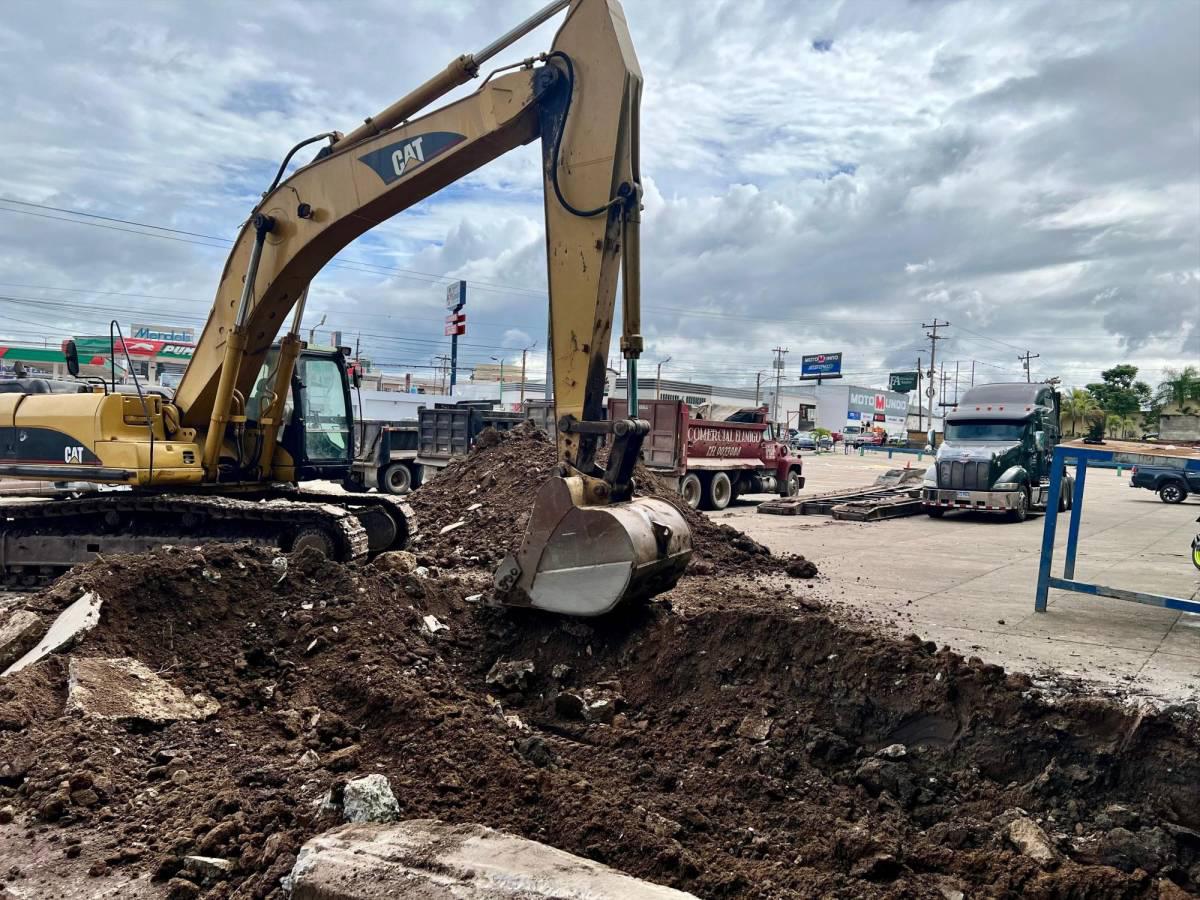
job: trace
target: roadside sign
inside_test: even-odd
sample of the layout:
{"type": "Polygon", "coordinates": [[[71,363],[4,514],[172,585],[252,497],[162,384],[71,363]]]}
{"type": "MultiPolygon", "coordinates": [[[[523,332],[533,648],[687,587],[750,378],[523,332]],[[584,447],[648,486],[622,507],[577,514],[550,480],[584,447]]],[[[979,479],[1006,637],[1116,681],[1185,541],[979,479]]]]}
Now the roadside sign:
{"type": "Polygon", "coordinates": [[[917,390],[918,384],[918,373],[914,371],[906,371],[902,372],[894,372],[889,375],[889,390],[905,393],[917,390]]]}
{"type": "Polygon", "coordinates": [[[458,311],[465,305],[467,284],[466,280],[459,280],[449,285],[446,294],[446,309],[453,311],[458,311]]]}
{"type": "Polygon", "coordinates": [[[444,336],[460,336],[466,334],[466,313],[453,313],[445,318],[444,336]]]}
{"type": "Polygon", "coordinates": [[[802,356],[801,365],[801,378],[840,378],[842,366],[842,352],[834,353],[807,355],[802,356]]]}

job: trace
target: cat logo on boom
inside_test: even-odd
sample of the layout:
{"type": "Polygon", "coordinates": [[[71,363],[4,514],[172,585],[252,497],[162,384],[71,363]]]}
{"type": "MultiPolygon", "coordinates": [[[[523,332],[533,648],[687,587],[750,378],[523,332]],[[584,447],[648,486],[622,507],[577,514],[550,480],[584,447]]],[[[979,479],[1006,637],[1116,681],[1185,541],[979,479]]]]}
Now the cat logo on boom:
{"type": "Polygon", "coordinates": [[[68,446],[64,448],[64,461],[68,464],[74,463],[79,464],[83,463],[84,448],[81,446],[68,446]]]}
{"type": "Polygon", "coordinates": [[[466,139],[464,134],[439,131],[410,136],[400,141],[391,143],[361,156],[359,160],[376,172],[385,184],[391,184],[420,166],[432,160],[466,139]]]}

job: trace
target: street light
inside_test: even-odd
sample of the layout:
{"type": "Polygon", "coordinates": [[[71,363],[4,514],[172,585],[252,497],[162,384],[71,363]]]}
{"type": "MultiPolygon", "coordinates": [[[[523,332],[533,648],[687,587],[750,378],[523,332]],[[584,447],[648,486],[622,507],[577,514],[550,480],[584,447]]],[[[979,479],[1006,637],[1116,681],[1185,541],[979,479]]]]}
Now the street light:
{"type": "Polygon", "coordinates": [[[672,358],[669,356],[658,362],[657,366],[656,385],[655,399],[661,399],[661,371],[664,364],[670,362],[672,358]]]}
{"type": "Polygon", "coordinates": [[[503,377],[504,371],[504,361],[503,357],[499,357],[491,356],[491,360],[499,362],[500,368],[499,393],[499,402],[502,408],[503,406],[503,393],[504,381],[503,377]]]}

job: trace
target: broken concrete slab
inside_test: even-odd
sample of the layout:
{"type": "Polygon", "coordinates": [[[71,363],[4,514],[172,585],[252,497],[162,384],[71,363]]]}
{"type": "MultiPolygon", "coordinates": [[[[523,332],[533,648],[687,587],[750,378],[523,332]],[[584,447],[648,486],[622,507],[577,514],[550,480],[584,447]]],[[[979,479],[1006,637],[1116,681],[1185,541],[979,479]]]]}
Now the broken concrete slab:
{"type": "Polygon", "coordinates": [[[137,660],[128,657],[111,659],[72,657],[69,662],[68,690],[66,712],[90,718],[114,721],[133,720],[161,724],[177,721],[198,721],[214,715],[221,707],[217,702],[201,695],[189,697],[181,690],[163,679],[137,660]]]}
{"type": "Polygon", "coordinates": [[[86,592],[73,603],[61,612],[38,643],[4,671],[3,675],[7,676],[39,661],[50,654],[70,646],[98,623],[103,599],[94,592],[86,592]]]}
{"type": "Polygon", "coordinates": [[[6,669],[33,648],[46,629],[40,616],[28,610],[19,609],[11,612],[0,627],[0,669],[6,669]]]}
{"type": "Polygon", "coordinates": [[[341,783],[337,783],[327,792],[320,805],[320,814],[338,816],[353,824],[394,822],[399,816],[399,805],[386,776],[376,773],[341,783]]]}
{"type": "Polygon", "coordinates": [[[294,900],[417,900],[586,900],[696,900],[694,895],[637,879],[611,868],[552,847],[475,824],[452,825],[429,819],[418,819],[387,826],[345,825],[310,839],[300,850],[294,868],[283,884],[294,900]]]}

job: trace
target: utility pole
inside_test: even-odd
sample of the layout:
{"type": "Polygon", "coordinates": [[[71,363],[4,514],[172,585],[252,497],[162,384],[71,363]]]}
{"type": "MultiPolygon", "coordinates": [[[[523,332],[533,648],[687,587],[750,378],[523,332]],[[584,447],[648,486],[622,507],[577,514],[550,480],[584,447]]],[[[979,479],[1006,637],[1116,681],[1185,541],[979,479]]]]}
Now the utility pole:
{"type": "Polygon", "coordinates": [[[504,360],[503,356],[500,357],[492,356],[491,359],[498,362],[500,367],[499,376],[499,404],[503,410],[504,372],[504,360]]]}
{"type": "Polygon", "coordinates": [[[523,409],[525,397],[526,362],[528,351],[537,345],[535,342],[522,350],[521,388],[520,389],[520,403],[523,409]]]}
{"type": "Polygon", "coordinates": [[[921,358],[918,357],[916,365],[917,378],[918,408],[918,431],[923,431],[923,420],[924,404],[923,395],[921,391],[922,377],[921,358]]]}
{"type": "Polygon", "coordinates": [[[657,368],[656,381],[655,398],[656,400],[661,398],[661,371],[664,364],[670,362],[672,358],[670,356],[658,361],[657,368]]]}
{"type": "Polygon", "coordinates": [[[434,357],[435,360],[440,362],[443,364],[439,367],[441,370],[441,385],[440,390],[443,395],[445,394],[446,384],[446,379],[449,368],[450,357],[445,355],[444,355],[434,357]]]}
{"type": "Polygon", "coordinates": [[[973,358],[972,362],[971,377],[971,386],[973,389],[975,382],[975,370],[976,362],[973,358]]]}
{"type": "Polygon", "coordinates": [[[954,399],[954,405],[958,406],[959,388],[959,367],[960,363],[956,359],[954,382],[955,386],[954,399]]]}
{"type": "Polygon", "coordinates": [[[1025,354],[1017,357],[1018,361],[1022,361],[1027,379],[1027,383],[1031,383],[1030,360],[1034,358],[1040,358],[1040,354],[1033,354],[1027,350],[1025,354]]]}
{"type": "Polygon", "coordinates": [[[772,349],[776,356],[773,364],[776,371],[776,386],[775,391],[772,417],[773,421],[778,422],[778,413],[782,374],[784,367],[784,363],[783,356],[790,351],[786,348],[778,347],[772,349]]]}
{"type": "Polygon", "coordinates": [[[937,334],[939,328],[945,328],[950,326],[949,321],[940,323],[936,317],[931,325],[922,324],[922,327],[932,329],[926,333],[931,342],[930,368],[928,373],[929,383],[925,393],[929,400],[930,422],[930,428],[933,429],[934,419],[934,399],[936,392],[934,381],[936,369],[936,350],[937,342],[946,338],[937,334]]]}
{"type": "Polygon", "coordinates": [[[759,407],[761,386],[761,380],[762,372],[756,372],[756,384],[754,405],[756,409],[759,407]]]}

